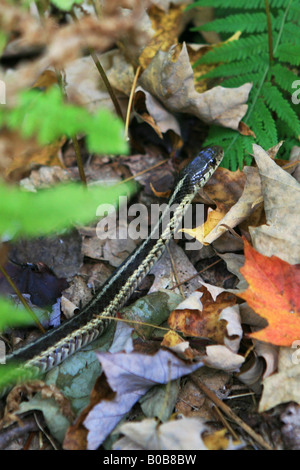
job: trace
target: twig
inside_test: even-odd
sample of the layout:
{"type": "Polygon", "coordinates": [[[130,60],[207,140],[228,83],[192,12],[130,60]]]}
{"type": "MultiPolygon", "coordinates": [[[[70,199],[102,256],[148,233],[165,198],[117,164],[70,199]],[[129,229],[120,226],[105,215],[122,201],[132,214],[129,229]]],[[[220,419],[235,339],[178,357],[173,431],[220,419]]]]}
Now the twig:
{"type": "Polygon", "coordinates": [[[166,159],[146,169],[139,172],[134,175],[131,176],[126,179],[121,181],[118,183],[116,184],[119,185],[125,183],[126,183],[131,180],[146,173],[167,162],[168,160],[169,162],[169,158],[166,159]]]}
{"type": "Polygon", "coordinates": [[[254,440],[263,448],[266,450],[274,450],[266,441],[249,426],[241,419],[221,400],[207,387],[205,386],[195,374],[191,374],[190,376],[192,380],[203,393],[218,407],[231,419],[237,424],[254,440]]]}
{"type": "MultiPolygon", "coordinates": [[[[114,321],[127,323],[131,324],[135,324],[143,326],[149,326],[155,329],[159,329],[162,330],[169,332],[170,331],[176,331],[175,329],[167,328],[168,327],[163,327],[150,323],[136,320],[126,319],[121,318],[112,316],[102,315],[97,316],[100,318],[101,318],[114,321]]],[[[183,333],[179,331],[178,329],[178,333],[183,333]]]]}
{"type": "MultiPolygon", "coordinates": [[[[83,163],[79,145],[78,140],[76,134],[72,137],[72,139],[74,148],[76,156],[77,164],[81,181],[86,186],[87,186],[87,182],[83,163]]],[[[64,81],[62,77],[62,73],[56,69],[56,73],[57,79],[61,92],[67,102],[67,96],[64,84],[64,81]]]]}
{"type": "Polygon", "coordinates": [[[273,45],[272,28],[270,11],[269,2],[268,0],[265,0],[265,8],[267,19],[268,32],[269,52],[269,59],[270,65],[271,65],[274,59],[273,50],[273,45]]]}
{"type": "Polygon", "coordinates": [[[183,285],[180,283],[179,282],[177,271],[173,258],[171,254],[169,246],[167,246],[167,250],[170,258],[171,263],[174,276],[180,291],[181,296],[185,299],[186,297],[181,286],[183,285]]]}
{"type": "Polygon", "coordinates": [[[169,290],[172,290],[187,282],[188,282],[193,279],[199,275],[212,267],[222,261],[223,260],[219,259],[218,260],[214,262],[208,266],[198,272],[192,276],[190,278],[186,279],[179,284],[176,285],[170,288],[172,289],[169,290]]]}
{"type": "Polygon", "coordinates": [[[34,413],[34,417],[37,425],[40,430],[45,436],[49,441],[54,449],[54,450],[58,450],[57,446],[56,445],[52,438],[46,431],[39,420],[38,414],[34,413]]]}
{"type": "Polygon", "coordinates": [[[118,101],[112,87],[111,86],[106,74],[94,50],[90,49],[89,50],[90,54],[95,64],[104,83],[106,87],[112,101],[114,105],[117,115],[124,121],[123,115],[118,101]]]}
{"type": "Polygon", "coordinates": [[[18,288],[9,275],[4,267],[0,264],[0,270],[5,278],[16,294],[20,301],[24,307],[28,312],[42,333],[45,333],[45,330],[39,320],[22,295],[18,288]]]}
{"type": "Polygon", "coordinates": [[[297,160],[290,162],[284,165],[283,165],[282,169],[284,169],[285,170],[297,165],[300,163],[300,160],[297,160]]]}
{"type": "Polygon", "coordinates": [[[79,173],[82,183],[86,186],[87,186],[87,182],[83,164],[82,158],[78,141],[76,134],[72,138],[74,148],[76,156],[79,173]]]}
{"type": "Polygon", "coordinates": [[[133,83],[131,89],[128,105],[127,110],[125,125],[125,139],[128,140],[128,133],[129,123],[132,105],[134,93],[135,91],[138,78],[141,68],[141,66],[138,66],[136,71],[133,83]]]}
{"type": "Polygon", "coordinates": [[[229,423],[223,415],[218,407],[214,405],[213,410],[224,426],[225,427],[226,427],[231,434],[233,436],[234,440],[238,441],[240,440],[238,436],[229,423]]]}
{"type": "MultiPolygon", "coordinates": [[[[22,425],[18,422],[12,424],[6,428],[0,429],[0,449],[3,450],[13,441],[21,437],[29,432],[35,432],[39,430],[38,426],[34,417],[34,416],[30,415],[22,418],[22,425]]],[[[42,420],[43,416],[41,412],[37,412],[42,420]]]]}

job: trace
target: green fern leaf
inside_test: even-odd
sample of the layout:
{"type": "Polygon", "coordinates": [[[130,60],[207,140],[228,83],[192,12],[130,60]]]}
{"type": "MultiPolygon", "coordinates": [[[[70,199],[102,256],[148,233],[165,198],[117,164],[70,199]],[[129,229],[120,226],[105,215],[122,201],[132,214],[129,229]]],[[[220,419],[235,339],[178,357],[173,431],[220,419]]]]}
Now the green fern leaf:
{"type": "Polygon", "coordinates": [[[291,22],[286,24],[285,24],[282,35],[282,42],[285,43],[292,43],[290,44],[300,43],[300,30],[299,25],[291,22]]]}
{"type": "Polygon", "coordinates": [[[295,65],[300,65],[300,46],[294,44],[292,48],[290,44],[280,44],[277,49],[275,55],[280,61],[290,63],[288,64],[295,65]]]}
{"type": "Polygon", "coordinates": [[[295,1],[290,5],[290,9],[287,17],[289,21],[298,22],[300,19],[300,6],[299,2],[295,1]]]}
{"type": "Polygon", "coordinates": [[[73,7],[73,6],[77,4],[80,4],[84,1],[82,0],[51,0],[51,3],[58,8],[64,11],[70,11],[73,7]]]}
{"type": "MultiPolygon", "coordinates": [[[[278,138],[276,124],[271,112],[263,100],[259,98],[256,103],[256,110],[255,108],[256,113],[259,117],[258,119],[262,121],[263,123],[264,132],[268,139],[269,140],[265,147],[265,148],[269,148],[274,145],[278,142],[278,138]]],[[[254,121],[254,119],[251,120],[254,121]]]]}
{"type": "Polygon", "coordinates": [[[274,65],[271,70],[271,73],[274,78],[275,82],[276,83],[284,90],[290,93],[292,93],[292,84],[296,79],[297,81],[297,75],[292,71],[278,63],[278,64],[274,65]]]}
{"type": "Polygon", "coordinates": [[[265,101],[269,107],[272,111],[276,112],[277,116],[288,125],[291,133],[296,137],[300,135],[300,122],[298,116],[292,108],[288,101],[284,99],[280,91],[274,86],[269,83],[265,83],[262,88],[262,93],[265,101]]]}
{"type": "Polygon", "coordinates": [[[257,72],[259,73],[246,74],[231,78],[222,82],[223,87],[237,87],[241,86],[246,83],[256,83],[260,81],[262,77],[262,72],[257,72]]]}
{"type": "MultiPolygon", "coordinates": [[[[213,30],[226,35],[239,30],[243,30],[243,36],[238,40],[229,42],[215,48],[203,56],[195,65],[210,64],[217,66],[199,79],[219,79],[219,83],[225,87],[238,87],[247,82],[253,83],[248,102],[248,111],[243,120],[256,135],[256,143],[268,148],[276,144],[278,139],[287,140],[296,139],[299,134],[299,111],[291,102],[291,96],[294,91],[292,84],[298,79],[289,66],[300,65],[300,6],[298,0],[272,0],[270,4],[271,12],[272,40],[274,47],[273,54],[277,60],[272,65],[270,61],[269,44],[269,37],[267,33],[267,21],[264,0],[241,0],[237,2],[233,0],[200,0],[192,5],[202,7],[210,5],[220,9],[215,12],[221,16],[203,27],[198,27],[200,31],[213,30]],[[280,133],[278,127],[281,123],[285,123],[280,128],[280,133]]],[[[242,164],[242,158],[250,162],[250,147],[254,137],[246,137],[229,131],[224,133],[217,127],[214,131],[210,131],[206,143],[212,138],[225,148],[225,157],[222,165],[229,165],[233,169],[242,164]]]]}
{"type": "Polygon", "coordinates": [[[255,60],[247,58],[246,60],[239,61],[235,61],[230,63],[222,64],[217,67],[201,77],[201,79],[210,78],[230,77],[233,75],[239,75],[253,73],[258,72],[266,64],[266,60],[268,60],[268,55],[262,55],[255,60]]]}
{"type": "Polygon", "coordinates": [[[202,64],[209,64],[219,62],[231,62],[237,60],[242,60],[248,57],[251,57],[254,50],[257,55],[263,52],[268,51],[268,36],[264,34],[254,36],[250,36],[246,38],[242,38],[238,40],[232,41],[221,46],[222,47],[217,47],[210,51],[195,63],[196,66],[202,64]]]}
{"type": "Polygon", "coordinates": [[[234,172],[238,167],[242,168],[245,157],[245,150],[243,145],[243,141],[245,138],[251,140],[252,143],[254,138],[241,136],[238,132],[230,129],[222,128],[215,126],[211,126],[208,136],[205,142],[205,145],[219,145],[223,147],[225,152],[224,157],[221,164],[222,167],[229,168],[234,172]]]}
{"type": "Polygon", "coordinates": [[[63,102],[62,96],[58,88],[54,87],[45,93],[41,93],[36,90],[30,90],[23,93],[20,97],[18,105],[13,109],[1,109],[0,114],[3,122],[7,124],[9,127],[18,129],[24,137],[29,137],[35,135],[42,145],[52,142],[65,135],[71,138],[75,135],[83,132],[87,138],[88,149],[92,152],[116,154],[121,153],[127,153],[128,146],[124,139],[123,132],[123,123],[108,110],[101,110],[97,113],[93,115],[83,108],[69,104],[63,102]]]}
{"type": "MultiPolygon", "coordinates": [[[[196,28],[192,28],[192,31],[200,30],[201,31],[212,31],[228,33],[233,33],[238,30],[250,33],[257,32],[262,32],[267,31],[267,27],[266,16],[262,11],[257,13],[247,13],[235,14],[231,15],[226,18],[217,19],[213,21],[202,26],[196,28]]],[[[275,18],[272,18],[273,23],[275,18]]]]}
{"type": "MultiPolygon", "coordinates": [[[[204,7],[209,6],[217,8],[244,9],[250,10],[253,9],[257,10],[258,8],[264,9],[264,0],[251,0],[253,1],[245,0],[239,0],[238,2],[231,0],[199,0],[188,6],[188,8],[192,8],[197,6],[200,7],[204,7]]],[[[284,2],[287,0],[281,0],[284,2]]]]}
{"type": "Polygon", "coordinates": [[[89,191],[81,185],[72,184],[66,185],[59,185],[51,189],[41,190],[36,193],[22,191],[20,188],[5,185],[0,183],[0,235],[4,234],[9,238],[43,236],[51,234],[73,226],[74,223],[79,224],[87,223],[96,218],[97,207],[101,204],[107,203],[117,205],[120,195],[130,195],[133,191],[134,185],[121,185],[114,187],[89,188],[89,191]]]}

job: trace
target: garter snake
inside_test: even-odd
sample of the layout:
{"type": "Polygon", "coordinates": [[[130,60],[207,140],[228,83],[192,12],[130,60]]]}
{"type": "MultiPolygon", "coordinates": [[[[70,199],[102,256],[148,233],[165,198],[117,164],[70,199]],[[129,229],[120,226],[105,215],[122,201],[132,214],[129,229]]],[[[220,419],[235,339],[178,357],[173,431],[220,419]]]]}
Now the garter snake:
{"type": "Polygon", "coordinates": [[[22,361],[22,367],[37,367],[39,371],[43,373],[48,371],[85,346],[92,342],[104,332],[110,320],[104,318],[114,316],[126,302],[142,280],[147,274],[163,252],[166,245],[178,227],[186,210],[197,192],[209,179],[220,163],[223,157],[223,148],[216,146],[204,148],[183,170],[178,177],[172,194],[165,209],[162,213],[158,222],[149,235],[119,267],[96,293],[88,304],[82,308],[79,312],[56,328],[49,331],[33,342],[18,349],[6,358],[6,362],[22,361]],[[168,210],[171,206],[175,208],[171,216],[168,210]]]}

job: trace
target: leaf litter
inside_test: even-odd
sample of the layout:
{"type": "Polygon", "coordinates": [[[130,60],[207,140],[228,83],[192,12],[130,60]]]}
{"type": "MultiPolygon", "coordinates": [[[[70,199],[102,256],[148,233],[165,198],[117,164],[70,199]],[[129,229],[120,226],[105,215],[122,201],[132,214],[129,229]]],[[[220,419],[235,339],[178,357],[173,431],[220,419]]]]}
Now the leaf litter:
{"type": "MultiPolygon", "coordinates": [[[[277,147],[269,150],[253,145],[254,165],[232,172],[220,167],[198,196],[209,208],[204,224],[187,233],[198,240],[199,258],[217,256],[235,277],[235,283],[229,286],[207,283],[198,274],[190,253],[172,242],[171,249],[152,270],[153,286],[145,289],[149,294],[126,307],[112,325],[104,337],[47,374],[44,384],[26,390],[35,396],[12,407],[15,416],[36,408],[43,412],[48,429],[65,449],[119,449],[177,450],[236,449],[249,445],[247,438],[248,427],[237,420],[233,436],[240,431],[240,444],[236,443],[213,413],[210,399],[205,396],[190,378],[194,373],[213,390],[216,396],[229,403],[236,387],[245,395],[255,396],[259,403],[256,407],[246,402],[250,414],[257,416],[290,402],[299,403],[299,288],[297,291],[299,264],[299,164],[294,172],[281,168],[275,158],[277,147]],[[62,402],[76,413],[76,418],[60,409],[62,402]]],[[[213,124],[237,130],[246,112],[251,83],[232,89],[216,86],[200,90],[191,64],[212,47],[208,44],[198,47],[178,39],[190,18],[185,12],[185,2],[156,2],[147,10],[140,5],[128,15],[119,14],[119,3],[115,2],[104,12],[111,22],[111,29],[93,15],[60,27],[54,34],[54,23],[47,18],[42,26],[29,15],[16,7],[2,2],[6,13],[0,23],[7,32],[13,22],[28,47],[46,47],[44,53],[8,71],[1,69],[1,76],[7,83],[7,99],[14,101],[18,90],[29,87],[51,88],[55,69],[44,75],[40,71],[50,67],[64,69],[65,91],[69,101],[94,111],[102,107],[114,109],[107,90],[99,80],[98,72],[90,56],[82,57],[82,46],[95,49],[120,102],[125,116],[134,75],[133,63],[139,63],[140,69],[130,123],[138,148],[134,155],[121,157],[114,166],[109,156],[104,157],[95,174],[98,156],[87,156],[85,165],[89,183],[109,178],[109,173],[119,180],[131,175],[145,188],[138,197],[141,202],[166,195],[173,184],[178,148],[189,140],[182,125],[182,115],[188,114],[208,125],[213,124]],[[141,176],[140,172],[164,161],[166,149],[174,158],[141,176]],[[139,122],[152,129],[150,141],[145,141],[139,122]],[[110,171],[105,173],[105,157],[110,171]]],[[[7,181],[17,182],[29,192],[52,186],[59,181],[79,181],[78,171],[66,163],[66,137],[40,148],[34,138],[28,141],[13,130],[1,134],[0,144],[4,151],[0,161],[1,176],[7,181]]],[[[73,227],[82,237],[82,255],[73,262],[79,277],[67,294],[70,316],[82,299],[87,270],[91,269],[96,278],[104,261],[107,271],[119,265],[136,244],[107,243],[95,245],[95,226],[73,227]]],[[[87,295],[92,295],[95,279],[90,276],[87,295]]],[[[290,160],[297,159],[299,154],[295,148],[290,160]]],[[[269,447],[258,438],[261,447],[269,447]]],[[[261,430],[267,441],[272,439],[261,430]]]]}

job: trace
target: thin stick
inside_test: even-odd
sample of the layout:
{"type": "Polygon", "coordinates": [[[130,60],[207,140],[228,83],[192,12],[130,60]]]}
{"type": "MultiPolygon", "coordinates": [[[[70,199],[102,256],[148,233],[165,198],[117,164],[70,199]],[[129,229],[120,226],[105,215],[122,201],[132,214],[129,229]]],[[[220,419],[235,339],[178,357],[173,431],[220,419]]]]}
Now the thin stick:
{"type": "Polygon", "coordinates": [[[217,406],[214,406],[213,409],[218,417],[224,426],[225,427],[226,427],[231,434],[233,436],[234,440],[238,441],[240,440],[238,436],[230,425],[229,423],[223,415],[220,410],[217,406]]]}
{"type": "Polygon", "coordinates": [[[224,403],[207,387],[205,386],[195,374],[191,374],[190,376],[192,380],[209,399],[218,407],[231,419],[237,424],[254,440],[263,448],[267,450],[274,450],[266,441],[249,426],[243,421],[224,403]]]}
{"type": "Polygon", "coordinates": [[[128,140],[129,140],[128,134],[129,124],[130,117],[133,99],[134,93],[135,91],[138,78],[141,68],[141,66],[138,66],[136,71],[130,94],[127,110],[126,116],[125,127],[125,139],[128,140]]]}
{"type": "Polygon", "coordinates": [[[175,264],[172,256],[170,250],[169,246],[167,246],[167,250],[170,258],[171,263],[174,276],[180,291],[181,296],[182,296],[184,300],[186,297],[181,286],[183,285],[180,283],[179,282],[178,276],[175,264]]]}
{"type": "Polygon", "coordinates": [[[76,135],[72,137],[73,144],[76,156],[79,173],[82,183],[86,186],[87,186],[87,182],[83,164],[82,158],[78,141],[77,137],[76,135]]]}
{"type": "Polygon", "coordinates": [[[208,266],[198,272],[189,278],[181,282],[181,283],[174,286],[169,290],[172,290],[187,282],[188,282],[193,279],[199,275],[212,267],[222,261],[223,260],[219,259],[218,260],[214,262],[208,266]]]}
{"type": "MultiPolygon", "coordinates": [[[[79,145],[78,140],[76,135],[72,136],[73,146],[75,151],[79,173],[82,182],[86,187],[87,183],[87,182],[85,173],[81,154],[79,145]]],[[[61,72],[57,71],[56,69],[56,74],[58,83],[62,94],[67,101],[67,95],[65,90],[64,83],[61,72]]]]}
{"type": "Polygon", "coordinates": [[[169,161],[169,158],[166,159],[146,169],[139,172],[134,175],[131,176],[126,179],[120,182],[116,184],[119,185],[127,182],[150,171],[169,161]]]}
{"type": "Polygon", "coordinates": [[[268,0],[265,0],[265,7],[267,19],[268,32],[269,52],[269,59],[270,65],[271,65],[274,59],[273,50],[273,45],[272,28],[270,11],[269,2],[268,0]]]}
{"type": "Polygon", "coordinates": [[[115,108],[115,110],[118,116],[124,121],[123,115],[120,106],[113,89],[112,88],[105,72],[97,56],[94,51],[95,50],[89,49],[90,54],[95,64],[104,83],[106,87],[112,101],[115,108]]]}
{"type": "Polygon", "coordinates": [[[28,312],[42,333],[45,333],[45,330],[33,311],[32,310],[22,295],[18,288],[9,275],[4,267],[0,264],[0,270],[11,287],[12,287],[20,301],[24,307],[28,312]]]}
{"type": "MultiPolygon", "coordinates": [[[[168,332],[171,331],[176,331],[175,329],[167,328],[168,327],[163,327],[153,324],[141,321],[135,320],[125,319],[112,316],[100,315],[97,317],[101,318],[116,321],[118,321],[131,324],[135,324],[143,326],[149,326],[153,328],[163,330],[168,332]]],[[[179,331],[178,331],[178,333],[183,333],[179,331]]]]}
{"type": "Polygon", "coordinates": [[[297,165],[300,163],[300,160],[297,160],[290,162],[284,165],[283,165],[282,169],[286,169],[285,170],[297,165]]]}

